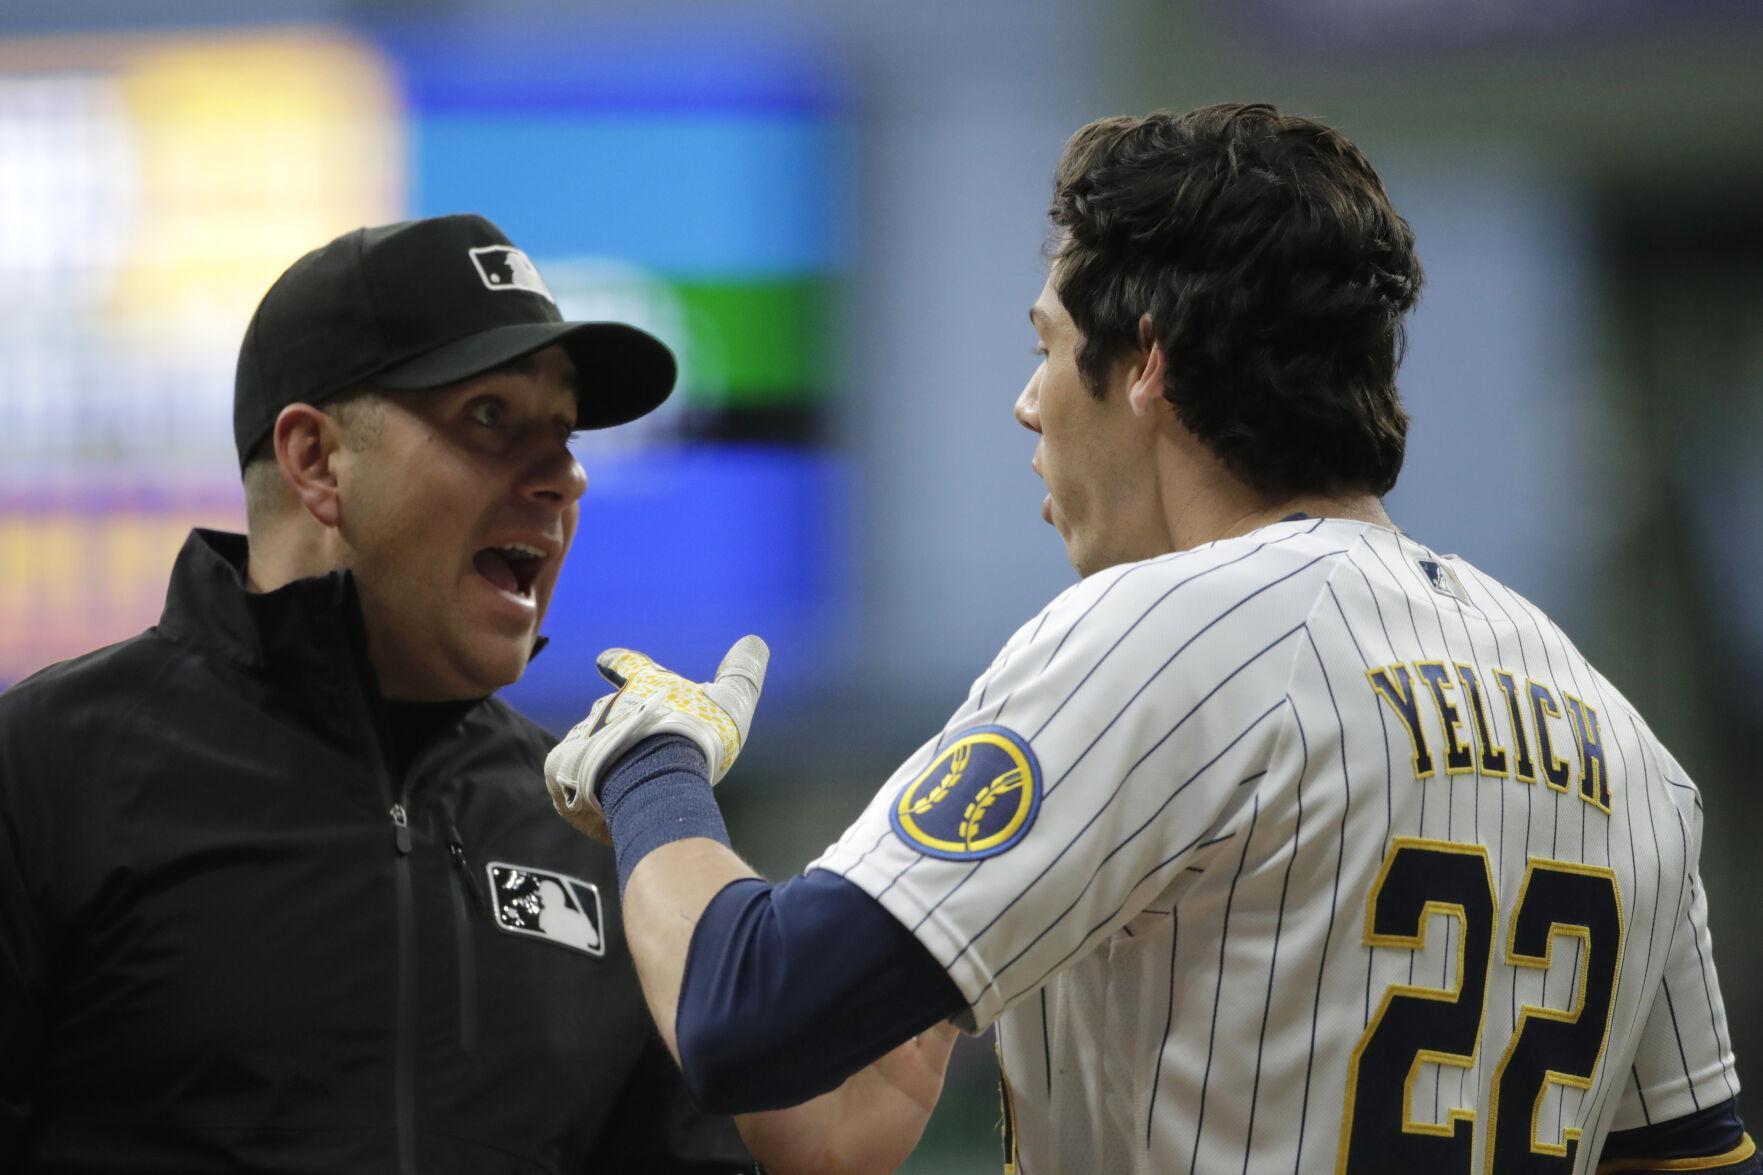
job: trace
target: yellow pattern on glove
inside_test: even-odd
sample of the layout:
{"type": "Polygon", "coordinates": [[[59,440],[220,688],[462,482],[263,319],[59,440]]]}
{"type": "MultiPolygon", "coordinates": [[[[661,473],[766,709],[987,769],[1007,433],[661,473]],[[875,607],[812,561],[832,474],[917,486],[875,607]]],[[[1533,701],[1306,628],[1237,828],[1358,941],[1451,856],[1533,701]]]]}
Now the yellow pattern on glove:
{"type": "Polygon", "coordinates": [[[656,697],[667,709],[705,723],[711,727],[720,746],[721,755],[710,763],[712,781],[719,780],[731,767],[741,748],[743,736],[734,718],[705,692],[713,683],[693,682],[657,664],[645,654],[625,649],[613,649],[601,654],[599,662],[602,673],[615,684],[621,684],[621,692],[633,705],[656,697]]]}
{"type": "Polygon", "coordinates": [[[745,742],[763,684],[770,651],[759,637],[750,635],[736,642],[722,661],[712,682],[693,682],[661,666],[642,653],[620,648],[606,650],[596,659],[600,671],[619,690],[595,702],[588,714],[546,757],[546,784],[558,812],[587,835],[604,841],[606,832],[598,795],[601,777],[627,749],[651,735],[676,734],[691,740],[704,754],[711,784],[719,782],[733,764],[745,742]]]}

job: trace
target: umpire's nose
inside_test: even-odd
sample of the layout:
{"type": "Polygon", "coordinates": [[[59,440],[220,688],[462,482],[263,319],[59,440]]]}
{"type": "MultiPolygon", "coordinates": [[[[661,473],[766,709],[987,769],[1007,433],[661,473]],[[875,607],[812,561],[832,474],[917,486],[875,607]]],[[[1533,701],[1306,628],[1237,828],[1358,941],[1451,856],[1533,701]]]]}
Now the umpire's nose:
{"type": "Polygon", "coordinates": [[[520,487],[522,493],[530,499],[555,506],[568,507],[582,497],[587,487],[587,477],[583,466],[567,448],[550,448],[535,456],[524,472],[520,487]]]}

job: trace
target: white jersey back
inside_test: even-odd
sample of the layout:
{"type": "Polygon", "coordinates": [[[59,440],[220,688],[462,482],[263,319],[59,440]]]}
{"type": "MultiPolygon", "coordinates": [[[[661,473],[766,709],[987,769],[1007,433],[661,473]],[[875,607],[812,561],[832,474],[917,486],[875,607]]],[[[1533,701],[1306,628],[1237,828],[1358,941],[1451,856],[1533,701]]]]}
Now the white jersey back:
{"type": "Polygon", "coordinates": [[[841,840],[812,866],[837,871],[878,899],[945,967],[970,1003],[964,1028],[998,1027],[1012,1165],[1024,1173],[1187,1172],[1592,1171],[1606,1132],[1678,1117],[1734,1096],[1737,1086],[1696,871],[1703,813],[1695,787],[1624,700],[1538,610],[1489,577],[1385,529],[1339,520],[1303,520],[1088,577],[1015,634],[943,731],[905,763],[841,840]]]}

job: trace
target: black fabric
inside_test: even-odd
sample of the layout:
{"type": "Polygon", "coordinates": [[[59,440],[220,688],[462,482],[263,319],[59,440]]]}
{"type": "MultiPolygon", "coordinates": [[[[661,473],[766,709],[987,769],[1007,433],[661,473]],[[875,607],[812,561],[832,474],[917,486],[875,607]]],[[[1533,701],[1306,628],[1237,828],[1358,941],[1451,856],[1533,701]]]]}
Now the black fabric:
{"type": "MultiPolygon", "coordinates": [[[[1686,1159],[1726,1155],[1739,1148],[1747,1134],[1735,1098],[1679,1118],[1608,1134],[1598,1162],[1686,1159]]],[[[1736,1166],[1730,1170],[1754,1169],[1755,1156],[1746,1161],[1752,1167],[1736,1166]]]]}
{"type": "Polygon", "coordinates": [[[449,728],[456,725],[478,702],[422,702],[387,700],[380,704],[380,724],[385,757],[394,777],[401,778],[407,775],[417,756],[449,728]]]}
{"type": "Polygon", "coordinates": [[[0,1170],[26,1172],[553,1173],[602,1171],[729,1172],[749,1169],[731,1123],[697,1114],[654,1035],[627,952],[610,851],[583,839],[552,813],[541,778],[550,737],[493,697],[410,743],[407,770],[390,769],[351,577],[340,573],[249,596],[241,585],[242,538],[198,531],[180,554],[161,624],[141,636],[42,672],[0,695],[0,1170]],[[486,873],[493,864],[545,870],[598,887],[603,957],[498,926],[486,873]],[[648,1155],[637,1168],[609,1165],[606,1154],[648,1155]]]}

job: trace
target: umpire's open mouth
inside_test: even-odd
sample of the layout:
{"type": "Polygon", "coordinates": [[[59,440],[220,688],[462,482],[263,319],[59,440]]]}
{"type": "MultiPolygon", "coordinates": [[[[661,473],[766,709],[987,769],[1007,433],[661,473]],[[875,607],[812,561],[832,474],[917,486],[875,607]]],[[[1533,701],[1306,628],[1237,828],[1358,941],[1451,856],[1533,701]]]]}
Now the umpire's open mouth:
{"type": "Polygon", "coordinates": [[[530,598],[533,586],[547,558],[545,551],[525,544],[515,543],[506,545],[485,548],[474,555],[473,564],[478,573],[499,589],[514,595],[530,598]]]}

